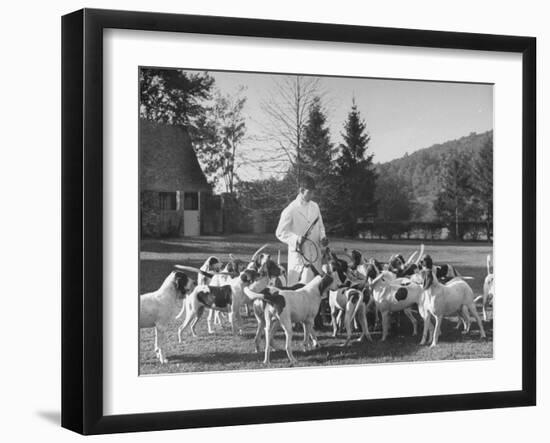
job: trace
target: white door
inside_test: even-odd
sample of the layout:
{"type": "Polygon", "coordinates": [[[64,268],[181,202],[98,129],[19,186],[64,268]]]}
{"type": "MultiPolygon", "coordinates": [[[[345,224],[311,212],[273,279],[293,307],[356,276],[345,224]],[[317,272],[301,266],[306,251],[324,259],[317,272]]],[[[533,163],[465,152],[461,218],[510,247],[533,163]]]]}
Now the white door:
{"type": "Polygon", "coordinates": [[[199,196],[199,192],[184,192],[183,223],[184,221],[184,236],[196,236],[200,235],[200,217],[199,196]]]}

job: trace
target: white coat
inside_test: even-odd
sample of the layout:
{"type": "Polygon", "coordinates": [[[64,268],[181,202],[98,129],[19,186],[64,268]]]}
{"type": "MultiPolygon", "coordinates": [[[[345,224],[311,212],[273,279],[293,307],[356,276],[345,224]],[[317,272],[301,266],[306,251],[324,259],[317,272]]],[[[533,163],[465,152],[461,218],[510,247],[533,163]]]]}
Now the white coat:
{"type": "MultiPolygon", "coordinates": [[[[316,244],[318,248],[317,255],[317,260],[312,263],[317,269],[321,269],[321,253],[320,242],[326,235],[324,226],[318,205],[314,201],[305,202],[299,193],[296,199],[289,204],[282,212],[280,218],[276,231],[276,237],[288,246],[288,280],[287,285],[291,286],[299,282],[301,273],[304,265],[304,259],[297,251],[297,244],[300,237],[304,235],[311,224],[318,217],[320,218],[310,232],[308,238],[316,244]]],[[[314,260],[315,256],[311,256],[307,259],[314,260]]]]}

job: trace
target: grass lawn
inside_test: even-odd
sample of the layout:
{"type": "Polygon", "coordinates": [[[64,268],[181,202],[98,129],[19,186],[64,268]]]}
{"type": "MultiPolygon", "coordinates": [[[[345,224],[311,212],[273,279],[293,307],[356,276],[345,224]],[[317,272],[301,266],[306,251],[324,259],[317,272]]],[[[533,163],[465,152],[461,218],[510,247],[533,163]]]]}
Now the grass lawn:
{"type": "MultiPolygon", "coordinates": [[[[411,337],[412,327],[408,319],[398,313],[388,340],[382,343],[378,331],[373,334],[373,343],[354,343],[350,348],[341,348],[344,341],[343,335],[332,338],[329,324],[321,331],[317,331],[321,348],[304,352],[301,344],[302,332],[295,332],[293,343],[299,366],[341,365],[461,359],[492,358],[493,348],[492,312],[489,311],[489,322],[484,325],[488,338],[480,341],[477,325],[473,323],[470,333],[465,336],[453,329],[457,320],[452,318],[444,322],[438,347],[432,349],[426,346],[419,346],[420,337],[411,337]]],[[[255,354],[253,339],[256,327],[255,317],[244,318],[243,336],[232,337],[227,323],[216,329],[215,334],[207,334],[205,313],[196,328],[199,337],[195,338],[186,330],[181,345],[177,340],[177,328],[180,324],[175,321],[169,335],[167,354],[169,361],[167,365],[160,365],[153,351],[154,329],[140,329],[140,374],[146,374],[253,369],[264,368],[262,355],[255,354]]],[[[286,259],[286,248],[271,235],[230,235],[141,241],[139,293],[148,292],[157,289],[176,263],[199,267],[209,255],[215,255],[225,262],[230,252],[243,259],[248,259],[255,250],[266,242],[272,246],[267,250],[276,256],[278,247],[286,259]]],[[[431,254],[435,262],[454,264],[462,275],[475,277],[469,283],[477,296],[482,292],[483,280],[486,274],[485,262],[487,254],[492,252],[492,246],[487,244],[426,243],[425,252],[431,254]]],[[[366,256],[386,260],[394,253],[402,253],[406,256],[419,247],[417,242],[381,242],[341,239],[331,239],[331,247],[337,254],[343,252],[344,247],[358,249],[366,256]]],[[[276,368],[290,366],[283,348],[283,334],[280,330],[276,335],[275,346],[280,349],[271,354],[271,367],[276,368]]],[[[419,318],[419,332],[423,324],[419,318]]]]}

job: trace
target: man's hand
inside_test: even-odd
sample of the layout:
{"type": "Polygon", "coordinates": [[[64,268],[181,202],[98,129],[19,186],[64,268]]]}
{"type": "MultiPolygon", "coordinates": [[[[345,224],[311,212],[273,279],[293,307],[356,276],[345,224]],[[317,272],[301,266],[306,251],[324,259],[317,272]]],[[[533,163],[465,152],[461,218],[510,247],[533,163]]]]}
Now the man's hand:
{"type": "Polygon", "coordinates": [[[327,237],[323,237],[325,238],[321,239],[321,246],[323,247],[327,247],[329,243],[329,241],[327,237]]]}

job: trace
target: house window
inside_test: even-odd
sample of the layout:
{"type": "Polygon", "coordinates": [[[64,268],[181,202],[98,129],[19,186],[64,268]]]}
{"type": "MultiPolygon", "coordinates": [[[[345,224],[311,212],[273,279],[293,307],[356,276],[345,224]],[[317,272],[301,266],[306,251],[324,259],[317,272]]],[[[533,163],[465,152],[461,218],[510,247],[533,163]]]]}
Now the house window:
{"type": "Polygon", "coordinates": [[[159,192],[160,208],[162,210],[177,210],[177,193],[175,192],[159,192]]]}
{"type": "Polygon", "coordinates": [[[184,195],[184,210],[199,210],[199,203],[198,192],[185,192],[184,195]]]}

